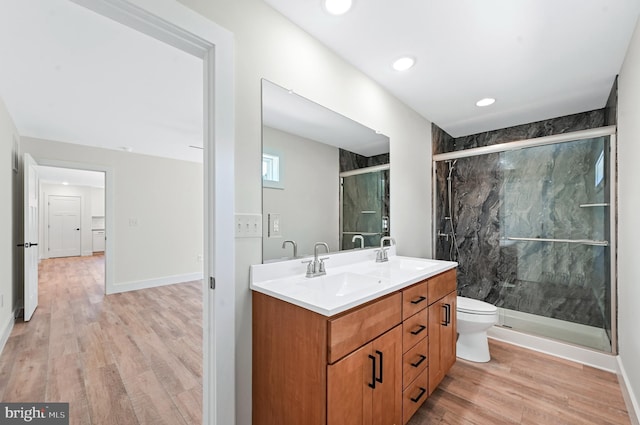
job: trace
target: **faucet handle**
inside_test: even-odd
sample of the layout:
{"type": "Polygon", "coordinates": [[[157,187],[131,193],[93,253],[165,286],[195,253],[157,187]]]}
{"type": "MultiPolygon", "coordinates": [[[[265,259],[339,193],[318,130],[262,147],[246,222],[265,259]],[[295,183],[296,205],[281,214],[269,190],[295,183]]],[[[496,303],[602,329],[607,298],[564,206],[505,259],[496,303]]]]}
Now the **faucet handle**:
{"type": "Polygon", "coordinates": [[[312,276],[315,272],[315,265],[313,260],[304,260],[300,262],[302,263],[306,263],[307,265],[307,269],[306,273],[307,277],[308,277],[312,276]]]}
{"type": "Polygon", "coordinates": [[[321,273],[325,273],[326,271],[324,261],[330,259],[330,257],[324,257],[319,259],[319,268],[318,272],[321,273]]]}

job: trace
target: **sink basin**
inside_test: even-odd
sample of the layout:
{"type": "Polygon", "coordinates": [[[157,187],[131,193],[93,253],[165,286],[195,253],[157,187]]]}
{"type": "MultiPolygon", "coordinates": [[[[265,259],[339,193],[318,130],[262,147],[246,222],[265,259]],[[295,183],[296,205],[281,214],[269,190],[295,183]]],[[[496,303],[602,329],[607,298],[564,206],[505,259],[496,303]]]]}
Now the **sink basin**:
{"type": "Polygon", "coordinates": [[[383,284],[383,279],[376,277],[347,272],[342,273],[306,279],[296,285],[315,292],[319,292],[326,296],[333,296],[342,297],[357,292],[372,289],[383,284]]]}
{"type": "MultiPolygon", "coordinates": [[[[437,267],[438,263],[430,260],[426,260],[413,259],[398,257],[391,257],[387,263],[389,267],[393,268],[397,268],[401,270],[412,271],[422,271],[431,268],[437,267]]],[[[383,265],[386,263],[377,263],[383,265]]]]}

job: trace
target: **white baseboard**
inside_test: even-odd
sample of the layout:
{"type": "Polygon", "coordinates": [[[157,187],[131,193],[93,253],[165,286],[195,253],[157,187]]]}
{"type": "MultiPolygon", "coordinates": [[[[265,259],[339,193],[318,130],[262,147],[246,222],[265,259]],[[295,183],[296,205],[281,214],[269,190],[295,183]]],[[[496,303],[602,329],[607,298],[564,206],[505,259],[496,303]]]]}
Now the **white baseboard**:
{"type": "Polygon", "coordinates": [[[620,356],[617,356],[617,364],[618,368],[617,373],[626,406],[629,414],[630,420],[632,425],[640,425],[640,406],[632,388],[629,384],[628,376],[627,375],[620,356]]]}
{"type": "Polygon", "coordinates": [[[527,334],[498,326],[494,326],[488,330],[488,337],[536,351],[573,361],[613,373],[617,373],[618,367],[617,356],[581,347],[574,345],[527,334]]]}
{"type": "Polygon", "coordinates": [[[2,326],[2,331],[0,334],[0,353],[2,353],[10,335],[13,329],[15,321],[15,311],[10,315],[9,315],[6,321],[2,326]]]}
{"type": "Polygon", "coordinates": [[[112,294],[137,290],[150,288],[174,284],[194,281],[203,279],[203,272],[197,272],[199,273],[194,273],[179,275],[168,276],[160,278],[145,280],[121,283],[110,285],[106,288],[106,294],[112,294]]]}

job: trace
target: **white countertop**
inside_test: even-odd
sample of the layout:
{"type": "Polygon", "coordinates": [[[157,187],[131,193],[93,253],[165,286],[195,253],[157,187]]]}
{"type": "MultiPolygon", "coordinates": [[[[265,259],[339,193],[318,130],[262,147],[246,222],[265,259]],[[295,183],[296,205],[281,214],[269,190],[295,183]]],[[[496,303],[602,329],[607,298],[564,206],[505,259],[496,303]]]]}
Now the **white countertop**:
{"type": "Polygon", "coordinates": [[[330,254],[329,259],[325,260],[327,275],[310,278],[305,278],[306,266],[300,259],[251,266],[251,289],[321,314],[325,316],[332,316],[367,302],[396,291],[458,266],[456,262],[399,256],[395,255],[395,246],[389,250],[389,262],[375,263],[375,249],[355,250],[330,254]]]}

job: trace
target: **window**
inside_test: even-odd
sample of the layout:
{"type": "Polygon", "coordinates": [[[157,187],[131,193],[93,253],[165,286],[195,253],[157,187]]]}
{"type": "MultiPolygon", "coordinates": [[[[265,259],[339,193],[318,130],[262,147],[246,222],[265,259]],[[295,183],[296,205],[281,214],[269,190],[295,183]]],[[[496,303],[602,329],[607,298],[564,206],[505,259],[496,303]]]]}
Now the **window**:
{"type": "Polygon", "coordinates": [[[281,171],[282,167],[282,161],[280,155],[268,153],[263,153],[262,160],[262,174],[263,186],[266,187],[282,189],[284,188],[282,175],[281,171]]]}

